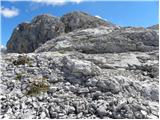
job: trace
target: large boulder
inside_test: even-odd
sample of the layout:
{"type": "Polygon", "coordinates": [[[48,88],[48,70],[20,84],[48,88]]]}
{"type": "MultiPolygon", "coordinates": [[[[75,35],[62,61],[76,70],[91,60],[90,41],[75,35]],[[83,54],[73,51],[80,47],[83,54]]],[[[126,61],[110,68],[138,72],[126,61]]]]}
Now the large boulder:
{"type": "Polygon", "coordinates": [[[64,27],[63,23],[58,19],[60,18],[54,17],[53,16],[46,14],[42,14],[44,15],[40,15],[34,18],[33,19],[30,23],[26,23],[26,22],[20,24],[15,28],[11,37],[7,44],[7,48],[8,52],[12,52],[25,53],[32,52],[42,44],[46,42],[46,41],[58,36],[62,33],[64,33],[64,27]]]}
{"type": "Polygon", "coordinates": [[[89,61],[83,60],[71,59],[66,57],[65,59],[64,57],[64,62],[66,69],[68,72],[68,73],[78,77],[85,76],[92,76],[99,75],[101,70],[100,68],[93,63],[89,61]]]}

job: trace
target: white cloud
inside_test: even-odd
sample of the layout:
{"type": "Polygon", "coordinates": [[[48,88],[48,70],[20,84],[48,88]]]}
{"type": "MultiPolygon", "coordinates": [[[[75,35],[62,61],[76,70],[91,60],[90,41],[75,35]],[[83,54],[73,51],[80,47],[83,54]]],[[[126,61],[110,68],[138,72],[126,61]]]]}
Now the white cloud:
{"type": "Polygon", "coordinates": [[[19,10],[18,9],[13,7],[11,8],[6,8],[2,6],[1,6],[0,10],[0,14],[5,17],[9,18],[14,17],[18,15],[19,15],[19,10]]]}
{"type": "Polygon", "coordinates": [[[32,0],[32,2],[41,3],[43,3],[47,5],[63,5],[67,2],[70,2],[77,3],[77,4],[81,2],[83,0],[32,0]]]}
{"type": "MultiPolygon", "coordinates": [[[[0,44],[0,54],[4,53],[6,53],[7,48],[5,46],[0,44]]],[[[1,56],[2,55],[0,55],[0,59],[2,59],[1,56]]]]}
{"type": "Polygon", "coordinates": [[[71,0],[71,2],[74,2],[79,3],[83,1],[81,0],[71,0]]]}
{"type": "Polygon", "coordinates": [[[0,44],[0,49],[6,49],[6,47],[4,45],[0,44]]]}

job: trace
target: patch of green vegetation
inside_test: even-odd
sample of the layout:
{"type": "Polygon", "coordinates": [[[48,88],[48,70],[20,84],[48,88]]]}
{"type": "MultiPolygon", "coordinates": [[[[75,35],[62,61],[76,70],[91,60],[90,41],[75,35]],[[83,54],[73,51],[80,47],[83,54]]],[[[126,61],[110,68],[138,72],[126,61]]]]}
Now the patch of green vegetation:
{"type": "Polygon", "coordinates": [[[40,94],[42,92],[47,92],[49,88],[49,84],[48,86],[47,84],[43,82],[39,82],[37,83],[33,82],[30,87],[30,89],[31,90],[27,91],[26,95],[30,95],[29,96],[40,94]]]}
{"type": "Polygon", "coordinates": [[[44,76],[43,75],[42,80],[48,80],[48,76],[44,76]]]}
{"type": "Polygon", "coordinates": [[[22,76],[26,73],[22,72],[20,73],[18,73],[15,78],[15,79],[20,81],[22,78],[22,76]]]}
{"type": "Polygon", "coordinates": [[[17,74],[17,75],[15,79],[20,81],[22,77],[22,74],[21,73],[17,74]]]}
{"type": "Polygon", "coordinates": [[[33,67],[33,66],[30,60],[28,63],[29,67],[33,67]]]}
{"type": "Polygon", "coordinates": [[[22,65],[29,64],[29,60],[31,60],[26,56],[18,56],[18,59],[13,61],[13,64],[17,66],[20,65],[22,65]]]}

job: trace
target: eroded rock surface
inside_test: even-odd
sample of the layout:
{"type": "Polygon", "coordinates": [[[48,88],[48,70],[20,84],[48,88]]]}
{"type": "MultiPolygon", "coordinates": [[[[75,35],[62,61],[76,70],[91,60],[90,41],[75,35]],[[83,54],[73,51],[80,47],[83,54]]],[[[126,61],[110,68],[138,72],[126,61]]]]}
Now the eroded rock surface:
{"type": "Polygon", "coordinates": [[[140,52],[150,51],[158,49],[158,47],[159,39],[157,34],[155,31],[142,28],[136,28],[132,27],[124,28],[119,28],[109,27],[101,26],[103,27],[98,27],[96,28],[74,31],[51,40],[47,42],[37,49],[36,48],[35,52],[57,51],[61,50],[64,51],[78,51],[84,53],[98,54],[99,53],[114,53],[114,52],[118,53],[132,51],[142,51],[140,52]]]}

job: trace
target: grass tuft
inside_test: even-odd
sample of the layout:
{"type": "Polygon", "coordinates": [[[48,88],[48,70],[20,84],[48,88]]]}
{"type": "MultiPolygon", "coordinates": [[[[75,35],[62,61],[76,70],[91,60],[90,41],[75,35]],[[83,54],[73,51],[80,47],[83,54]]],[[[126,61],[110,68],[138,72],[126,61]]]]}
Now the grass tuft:
{"type": "Polygon", "coordinates": [[[15,79],[17,80],[21,80],[22,76],[22,74],[20,73],[18,73],[15,79]]]}
{"type": "Polygon", "coordinates": [[[34,82],[33,82],[30,87],[30,89],[31,90],[27,91],[26,95],[30,95],[28,96],[40,94],[42,92],[47,92],[49,88],[49,85],[43,82],[36,82],[38,83],[34,82]]]}
{"type": "Polygon", "coordinates": [[[26,57],[28,56],[18,56],[18,59],[13,61],[13,64],[17,66],[20,65],[30,64],[29,63],[29,58],[26,57]]]}

